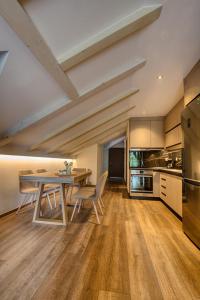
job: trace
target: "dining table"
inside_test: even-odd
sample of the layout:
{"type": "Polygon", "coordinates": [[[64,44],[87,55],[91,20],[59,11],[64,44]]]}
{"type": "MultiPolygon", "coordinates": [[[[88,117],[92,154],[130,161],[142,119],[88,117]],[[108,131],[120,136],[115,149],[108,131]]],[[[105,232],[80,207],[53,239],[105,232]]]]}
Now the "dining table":
{"type": "Polygon", "coordinates": [[[86,171],[72,171],[70,175],[60,175],[59,172],[53,172],[37,173],[26,175],[21,175],[19,179],[21,181],[26,181],[35,183],[39,186],[34,210],[33,219],[32,221],[35,223],[45,224],[62,225],[66,226],[69,220],[68,215],[68,207],[66,202],[65,189],[66,185],[68,186],[72,186],[79,183],[80,185],[85,183],[87,179],[91,174],[91,170],[86,171]],[[41,211],[42,197],[45,190],[45,185],[49,184],[56,184],[60,186],[60,199],[62,215],[62,219],[49,218],[45,218],[41,216],[41,211]]]}

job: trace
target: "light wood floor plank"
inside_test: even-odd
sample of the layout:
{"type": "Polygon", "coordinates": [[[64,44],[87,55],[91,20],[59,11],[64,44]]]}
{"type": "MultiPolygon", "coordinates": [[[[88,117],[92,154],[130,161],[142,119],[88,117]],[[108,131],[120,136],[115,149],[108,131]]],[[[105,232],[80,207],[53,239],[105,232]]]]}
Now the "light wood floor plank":
{"type": "MultiPolygon", "coordinates": [[[[103,198],[106,206],[104,217],[101,217],[102,225],[96,225],[95,215],[91,211],[90,204],[86,203],[80,214],[76,215],[73,222],[66,227],[58,227],[46,225],[38,225],[32,224],[33,207],[28,206],[18,217],[14,214],[6,216],[0,219],[0,300],[27,300],[31,299],[38,300],[109,300],[172,299],[190,299],[195,300],[200,299],[200,252],[183,233],[181,223],[160,201],[129,200],[124,185],[109,184],[103,198]]],[[[58,217],[60,213],[58,208],[52,213],[58,217]]]]}

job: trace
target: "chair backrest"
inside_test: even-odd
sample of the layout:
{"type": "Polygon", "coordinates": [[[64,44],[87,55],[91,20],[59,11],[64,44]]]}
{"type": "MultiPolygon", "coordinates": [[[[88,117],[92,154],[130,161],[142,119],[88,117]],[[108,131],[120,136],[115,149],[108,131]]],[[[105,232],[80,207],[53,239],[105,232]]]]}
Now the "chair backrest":
{"type": "Polygon", "coordinates": [[[105,171],[103,174],[103,182],[101,194],[102,195],[104,191],[106,182],[107,180],[108,175],[108,171],[105,171]]]}
{"type": "MultiPolygon", "coordinates": [[[[36,187],[36,183],[35,182],[23,181],[19,180],[19,190],[22,191],[26,189],[27,188],[31,188],[36,187]]],[[[35,173],[31,170],[20,170],[19,172],[19,176],[27,175],[35,173]]]]}
{"type": "Polygon", "coordinates": [[[104,189],[108,174],[107,170],[106,172],[105,172],[98,178],[96,188],[96,194],[97,200],[103,193],[104,189]]]}
{"type": "Polygon", "coordinates": [[[77,172],[86,172],[86,168],[73,168],[72,171],[77,172]]]}
{"type": "Polygon", "coordinates": [[[37,168],[36,173],[44,173],[48,171],[45,169],[38,169],[37,168]]]}

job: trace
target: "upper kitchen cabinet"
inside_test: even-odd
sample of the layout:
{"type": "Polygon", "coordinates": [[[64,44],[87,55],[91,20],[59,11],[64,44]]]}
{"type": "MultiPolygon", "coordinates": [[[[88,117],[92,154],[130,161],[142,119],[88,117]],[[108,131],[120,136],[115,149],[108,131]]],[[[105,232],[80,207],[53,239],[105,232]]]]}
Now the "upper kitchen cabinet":
{"type": "Polygon", "coordinates": [[[184,99],[181,99],[173,108],[168,114],[165,119],[164,125],[165,131],[165,147],[169,149],[174,150],[182,148],[183,142],[181,124],[181,114],[184,108],[184,99]]]}
{"type": "Polygon", "coordinates": [[[143,148],[149,147],[150,145],[150,121],[146,120],[136,119],[131,119],[130,122],[130,147],[143,148]]]}
{"type": "Polygon", "coordinates": [[[184,104],[186,105],[192,101],[200,92],[200,59],[197,63],[186,77],[184,80],[184,104]]]}
{"type": "Polygon", "coordinates": [[[155,118],[151,119],[141,118],[132,118],[130,121],[130,148],[163,148],[164,146],[164,139],[163,120],[161,119],[155,118]]]}
{"type": "Polygon", "coordinates": [[[165,131],[166,132],[167,132],[171,130],[177,126],[181,124],[181,114],[184,108],[184,101],[182,98],[173,108],[167,115],[165,119],[165,125],[164,123],[165,131]]]}
{"type": "Polygon", "coordinates": [[[150,129],[150,136],[151,148],[163,148],[164,146],[164,127],[163,120],[151,120],[150,123],[151,128],[150,129]]]}

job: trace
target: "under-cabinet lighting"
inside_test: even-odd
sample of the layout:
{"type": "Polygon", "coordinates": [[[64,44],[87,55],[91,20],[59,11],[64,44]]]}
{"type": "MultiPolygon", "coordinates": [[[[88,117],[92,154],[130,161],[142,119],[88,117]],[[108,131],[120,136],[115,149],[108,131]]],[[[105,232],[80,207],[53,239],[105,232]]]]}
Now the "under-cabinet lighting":
{"type": "Polygon", "coordinates": [[[157,79],[161,80],[162,78],[163,80],[163,76],[162,75],[158,75],[157,79]]]}

